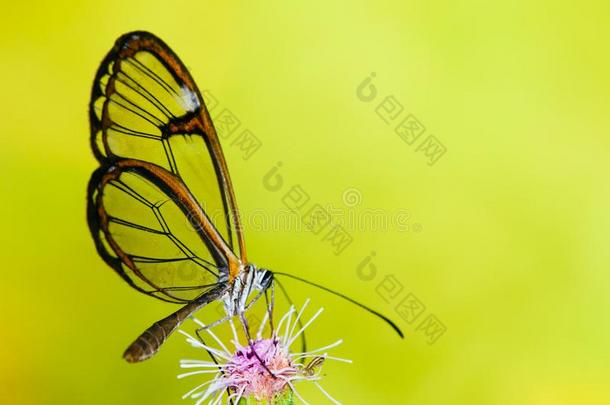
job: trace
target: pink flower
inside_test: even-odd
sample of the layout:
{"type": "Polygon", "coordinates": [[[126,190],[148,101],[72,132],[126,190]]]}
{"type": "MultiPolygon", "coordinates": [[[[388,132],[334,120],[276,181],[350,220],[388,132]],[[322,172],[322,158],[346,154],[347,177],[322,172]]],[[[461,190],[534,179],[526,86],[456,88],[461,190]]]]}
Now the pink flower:
{"type": "Polygon", "coordinates": [[[248,397],[253,395],[257,399],[270,401],[278,392],[283,392],[290,378],[298,372],[292,363],[287,351],[275,337],[271,339],[256,339],[252,346],[237,347],[235,352],[225,369],[225,373],[233,377],[237,381],[245,382],[243,396],[248,397]],[[259,357],[255,357],[254,350],[259,357]],[[275,377],[271,376],[270,371],[275,377]],[[266,370],[263,364],[268,368],[266,370]]]}
{"type": "MultiPolygon", "coordinates": [[[[341,344],[341,340],[315,350],[298,353],[289,352],[290,347],[321,313],[323,309],[318,310],[299,330],[295,330],[309,301],[307,300],[296,316],[294,306],[282,317],[270,338],[262,338],[262,331],[268,319],[265,317],[252,344],[240,345],[234,324],[230,320],[230,325],[232,329],[234,350],[229,351],[223,343],[209,328],[208,333],[219,347],[213,347],[182,331],[192,346],[205,349],[214,355],[219,364],[205,360],[181,360],[180,364],[182,368],[199,368],[200,370],[180,374],[178,378],[206,374],[213,374],[214,378],[204,382],[187,393],[182,397],[195,399],[198,405],[208,400],[210,404],[220,404],[226,395],[228,404],[231,399],[235,405],[244,397],[270,404],[293,404],[295,397],[305,404],[307,403],[295,389],[295,382],[310,381],[333,403],[340,404],[319,385],[321,377],[320,372],[324,362],[328,359],[351,363],[350,360],[329,356],[326,351],[341,344]],[[301,363],[304,359],[309,360],[306,364],[301,363]]],[[[193,319],[198,325],[205,326],[201,321],[193,319]]]]}

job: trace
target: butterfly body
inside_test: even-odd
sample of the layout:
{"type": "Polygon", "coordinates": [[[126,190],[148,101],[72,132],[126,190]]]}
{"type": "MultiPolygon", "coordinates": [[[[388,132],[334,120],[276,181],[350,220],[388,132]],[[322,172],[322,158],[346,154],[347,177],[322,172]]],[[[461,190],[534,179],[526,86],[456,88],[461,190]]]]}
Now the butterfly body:
{"type": "Polygon", "coordinates": [[[256,291],[260,293],[265,291],[270,285],[273,279],[272,272],[266,269],[259,269],[253,264],[247,264],[244,268],[233,281],[223,300],[224,301],[225,311],[228,316],[236,316],[244,312],[247,308],[247,300],[250,295],[256,291]]]}
{"type": "MultiPolygon", "coordinates": [[[[217,300],[223,302],[227,317],[239,316],[245,312],[249,304],[247,299],[255,290],[259,290],[259,295],[269,288],[273,280],[273,273],[265,269],[257,269],[253,264],[245,265],[243,271],[234,279],[199,297],[169,316],[155,323],[137,338],[126,350],[123,357],[129,362],[139,362],[147,359],[154,355],[170,334],[189,316],[194,312],[213,301],[217,300]]],[[[254,302],[256,298],[249,302],[254,302]]]]}

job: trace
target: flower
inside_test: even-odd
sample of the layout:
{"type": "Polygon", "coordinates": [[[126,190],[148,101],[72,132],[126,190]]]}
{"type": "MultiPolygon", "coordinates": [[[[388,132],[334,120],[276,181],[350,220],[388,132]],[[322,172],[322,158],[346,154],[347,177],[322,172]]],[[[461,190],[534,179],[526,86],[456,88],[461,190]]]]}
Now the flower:
{"type": "MultiPolygon", "coordinates": [[[[350,360],[329,356],[326,351],[341,344],[341,339],[327,346],[305,352],[291,352],[290,347],[321,313],[323,308],[319,309],[299,330],[295,330],[309,301],[307,299],[295,318],[296,309],[292,306],[281,319],[269,338],[262,338],[262,332],[268,320],[267,312],[252,343],[240,344],[233,321],[229,320],[233,336],[233,351],[228,350],[226,346],[210,328],[205,329],[219,347],[212,347],[182,330],[178,331],[186,336],[188,343],[195,347],[207,350],[216,361],[198,360],[180,360],[180,367],[186,369],[195,368],[200,369],[178,375],[179,378],[205,374],[214,374],[213,378],[202,383],[184,395],[183,399],[190,398],[196,400],[196,405],[202,404],[207,399],[209,404],[220,404],[226,395],[228,403],[238,404],[247,398],[258,403],[262,402],[272,404],[294,404],[294,397],[307,404],[295,389],[295,383],[302,381],[310,381],[333,403],[340,404],[326,392],[319,383],[322,365],[327,359],[351,363],[350,360]],[[310,361],[306,364],[302,364],[306,360],[310,361]]],[[[193,317],[198,326],[205,327],[204,323],[193,317]]]]}

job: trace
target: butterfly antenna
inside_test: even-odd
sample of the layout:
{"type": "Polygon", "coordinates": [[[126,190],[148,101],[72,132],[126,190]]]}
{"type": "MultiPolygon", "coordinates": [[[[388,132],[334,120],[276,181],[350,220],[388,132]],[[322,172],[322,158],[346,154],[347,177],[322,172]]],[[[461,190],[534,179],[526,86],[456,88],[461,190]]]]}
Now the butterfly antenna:
{"type": "Polygon", "coordinates": [[[376,311],[353,299],[343,294],[326,287],[291,274],[278,272],[273,272],[274,275],[279,275],[288,277],[302,282],[318,288],[344,299],[356,305],[383,320],[395,330],[401,338],[404,338],[404,334],[396,324],[387,317],[376,311]]]}

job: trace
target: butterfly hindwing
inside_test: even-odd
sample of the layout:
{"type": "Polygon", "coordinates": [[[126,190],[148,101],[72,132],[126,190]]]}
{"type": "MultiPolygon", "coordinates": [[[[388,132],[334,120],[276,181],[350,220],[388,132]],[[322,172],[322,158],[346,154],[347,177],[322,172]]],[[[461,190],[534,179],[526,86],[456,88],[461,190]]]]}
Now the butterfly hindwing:
{"type": "Polygon", "coordinates": [[[89,224],[101,256],[130,284],[139,290],[161,299],[177,302],[188,302],[227,279],[228,263],[223,252],[217,246],[219,236],[210,231],[212,226],[198,209],[197,203],[186,187],[172,174],[153,164],[134,160],[123,160],[112,166],[99,168],[93,175],[90,183],[88,207],[89,224]],[[195,213],[189,220],[185,215],[185,211],[195,213]]]}

